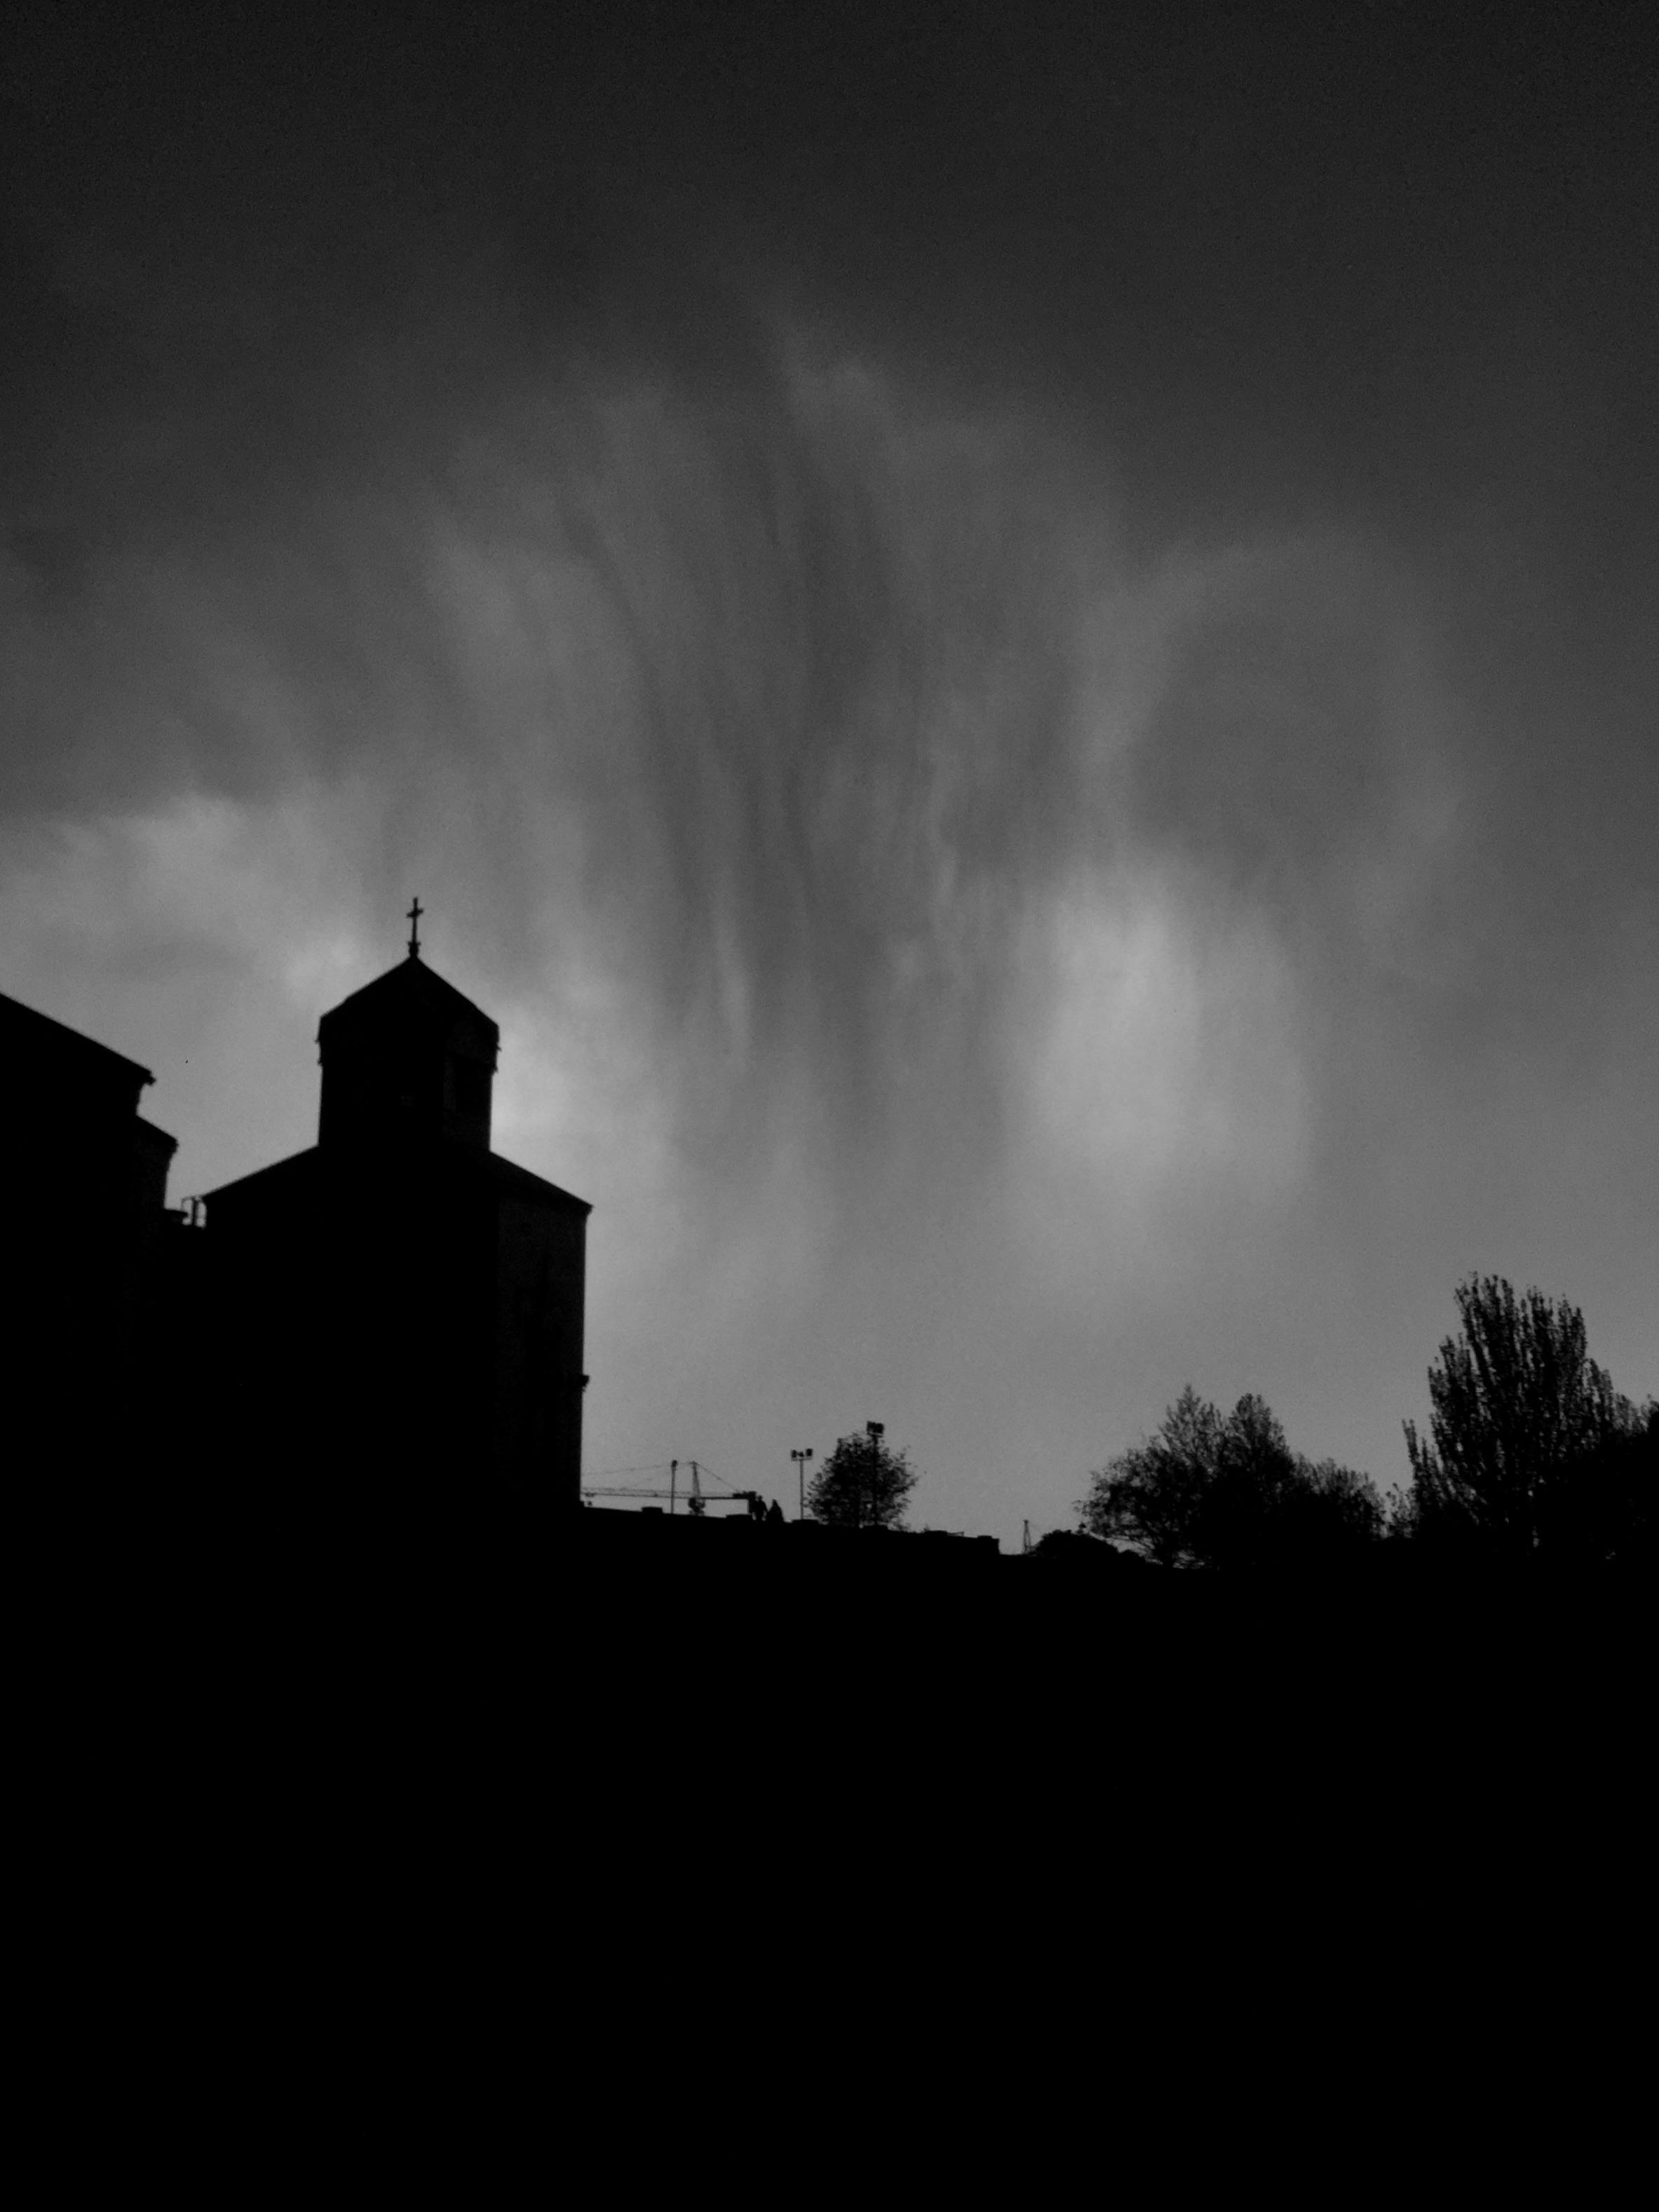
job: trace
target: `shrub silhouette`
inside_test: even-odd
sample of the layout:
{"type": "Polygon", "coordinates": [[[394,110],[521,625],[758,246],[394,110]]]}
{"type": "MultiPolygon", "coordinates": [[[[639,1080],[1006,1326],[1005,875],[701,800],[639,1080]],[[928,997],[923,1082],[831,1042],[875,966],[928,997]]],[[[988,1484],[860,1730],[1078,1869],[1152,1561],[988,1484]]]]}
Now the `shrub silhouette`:
{"type": "Polygon", "coordinates": [[[1261,1398],[1247,1393],[1227,1415],[1187,1386],[1153,1435],[1096,1472],[1079,1511],[1082,1526],[1091,1535],[1128,1542],[1162,1565],[1234,1569],[1313,1565],[1353,1556],[1376,1541],[1383,1531],[1384,1509],[1370,1480],[1329,1460],[1315,1464],[1291,1450],[1280,1425],[1261,1398]]]}
{"type": "Polygon", "coordinates": [[[867,1432],[841,1438],[812,1479],[806,1493],[806,1510],[815,1520],[834,1526],[863,1528],[893,1528],[902,1524],[908,1498],[918,1478],[902,1450],[889,1449],[878,1436],[867,1432]]]}

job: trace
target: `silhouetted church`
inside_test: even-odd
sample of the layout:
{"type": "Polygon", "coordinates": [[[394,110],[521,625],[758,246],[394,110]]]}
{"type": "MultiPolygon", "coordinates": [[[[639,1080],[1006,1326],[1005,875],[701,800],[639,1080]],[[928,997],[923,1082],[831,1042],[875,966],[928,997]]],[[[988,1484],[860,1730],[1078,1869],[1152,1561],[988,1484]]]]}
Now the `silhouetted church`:
{"type": "Polygon", "coordinates": [[[325,1013],[319,1028],[322,1097],[317,1146],[207,1194],[204,1270],[222,1442],[271,1485],[272,1504],[307,1500],[324,1510],[444,1516],[499,1502],[574,1508],[580,1504],[586,1202],[490,1151],[491,1101],[499,1046],[498,1025],[423,963],[413,934],[407,959],[325,1013]]]}

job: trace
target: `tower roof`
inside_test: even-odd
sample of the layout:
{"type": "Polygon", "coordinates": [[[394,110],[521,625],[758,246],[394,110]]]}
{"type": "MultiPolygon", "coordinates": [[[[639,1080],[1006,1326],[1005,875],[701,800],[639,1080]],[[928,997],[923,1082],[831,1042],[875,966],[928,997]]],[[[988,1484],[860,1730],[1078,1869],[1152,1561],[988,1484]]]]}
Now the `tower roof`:
{"type": "Polygon", "coordinates": [[[494,1064],[500,1038],[499,1026],[469,999],[429,969],[416,953],[352,994],[320,1018],[318,1042],[325,1048],[349,1033],[434,1036],[494,1064]]]}

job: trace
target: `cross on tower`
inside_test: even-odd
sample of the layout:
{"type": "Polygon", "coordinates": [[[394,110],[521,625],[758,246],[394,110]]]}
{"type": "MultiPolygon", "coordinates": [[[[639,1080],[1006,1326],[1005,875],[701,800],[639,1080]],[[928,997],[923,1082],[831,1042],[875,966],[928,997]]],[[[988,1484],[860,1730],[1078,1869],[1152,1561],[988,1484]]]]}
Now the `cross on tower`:
{"type": "Polygon", "coordinates": [[[408,944],[408,953],[412,957],[416,957],[419,951],[418,932],[418,921],[423,910],[416,896],[406,915],[411,924],[411,933],[408,944]]]}

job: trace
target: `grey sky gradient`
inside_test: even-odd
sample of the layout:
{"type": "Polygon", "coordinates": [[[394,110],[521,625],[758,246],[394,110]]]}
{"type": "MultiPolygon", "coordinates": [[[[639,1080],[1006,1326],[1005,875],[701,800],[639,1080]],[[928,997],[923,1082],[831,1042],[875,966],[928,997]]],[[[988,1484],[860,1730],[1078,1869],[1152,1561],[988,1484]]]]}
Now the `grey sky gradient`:
{"type": "Polygon", "coordinates": [[[790,1452],[879,1418],[923,1471],[920,1516],[1002,1534],[1062,1522],[1093,1465],[1152,1425],[1185,1380],[1219,1400],[1260,1389],[1301,1446],[1395,1481],[1459,1275],[1493,1269],[1582,1304],[1594,1353],[1632,1395],[1659,1389],[1659,943],[1654,222],[1635,11],[1528,16],[1455,37],[1398,12],[1079,35],[1064,15],[822,13],[811,33],[739,9],[415,14],[395,46],[335,9],[252,34],[213,15],[27,9],[7,39],[0,986],[155,1067],[149,1112],[181,1138],[174,1192],[204,1188],[311,1140],[316,1015],[396,956],[418,889],[434,963],[503,1021],[502,1149],[593,1200],[588,1455],[595,1468],[698,1456],[741,1482],[787,1491],[790,1452]]]}

